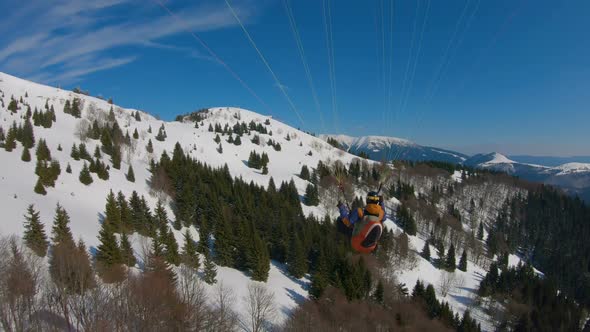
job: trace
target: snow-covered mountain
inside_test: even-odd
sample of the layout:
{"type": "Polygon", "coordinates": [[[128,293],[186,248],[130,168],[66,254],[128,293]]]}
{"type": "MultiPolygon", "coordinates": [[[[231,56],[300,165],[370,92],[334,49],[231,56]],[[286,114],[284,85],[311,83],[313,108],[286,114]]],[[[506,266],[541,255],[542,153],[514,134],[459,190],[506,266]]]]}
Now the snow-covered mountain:
{"type": "Polygon", "coordinates": [[[343,135],[320,135],[320,137],[326,140],[329,138],[335,139],[345,151],[358,155],[363,152],[367,154],[372,160],[390,160],[394,159],[399,160],[424,161],[439,161],[453,163],[463,163],[469,156],[453,151],[427,146],[422,146],[408,140],[394,137],[380,136],[370,136],[354,137],[343,135]]]}
{"type": "MultiPolygon", "coordinates": [[[[152,210],[159,199],[168,199],[153,192],[149,186],[151,158],[158,158],[164,150],[171,156],[177,141],[189,156],[214,167],[227,166],[231,175],[266,187],[272,176],[276,183],[293,180],[302,197],[309,182],[297,176],[304,164],[311,169],[315,168],[320,160],[328,164],[337,160],[348,166],[357,157],[333,147],[322,139],[307,134],[264,115],[243,109],[228,107],[212,108],[203,113],[198,125],[188,117],[181,121],[168,122],[160,120],[142,111],[120,107],[101,99],[34,83],[0,73],[0,126],[5,133],[14,124],[22,124],[28,109],[42,111],[53,108],[56,118],[50,127],[34,126],[35,141],[44,139],[51,152],[51,158],[59,162],[62,170],[54,187],[46,187],[47,195],[36,194],[33,189],[37,181],[34,151],[32,161],[26,162],[20,159],[24,149],[19,142],[11,153],[0,147],[0,236],[23,234],[23,216],[29,204],[34,204],[48,233],[53,219],[56,203],[62,204],[71,217],[70,227],[75,238],[82,238],[93,254],[99,242],[98,235],[105,209],[105,199],[110,190],[121,191],[127,198],[134,190],[144,197],[152,210]],[[129,145],[123,147],[120,171],[111,166],[109,180],[104,181],[91,174],[94,182],[88,186],[81,183],[78,177],[85,161],[73,159],[70,154],[72,146],[85,142],[87,151],[92,153],[101,141],[87,138],[85,133],[94,120],[106,121],[114,113],[114,118],[124,133],[135,136],[129,145]],[[221,138],[222,154],[218,151],[219,144],[214,141],[218,133],[209,131],[210,126],[230,126],[244,122],[264,125],[269,134],[260,134],[260,145],[253,142],[255,133],[245,135],[240,146],[228,143],[225,137],[221,138]],[[258,153],[264,152],[269,156],[268,174],[248,167],[247,161],[252,150],[258,153]],[[64,113],[64,105],[75,98],[79,100],[81,118],[64,113]],[[128,181],[125,174],[130,165],[135,171],[135,182],[128,181]],[[162,127],[167,135],[163,141],[155,138],[162,127]],[[272,140],[281,145],[280,151],[265,142],[272,140]],[[151,140],[153,147],[151,153],[146,147],[151,140]],[[69,164],[71,172],[64,171],[69,164]]],[[[392,155],[401,149],[405,156],[422,156],[423,160],[453,160],[461,163],[467,156],[440,149],[422,147],[406,140],[380,137],[353,138],[345,136],[336,137],[351,152],[391,149],[392,155]]],[[[476,308],[475,293],[482,275],[487,272],[484,266],[471,261],[466,272],[456,270],[453,274],[460,282],[456,288],[443,294],[437,288],[437,295],[461,314],[468,309],[482,324],[485,330],[491,330],[490,317],[483,311],[476,308]]],[[[283,322],[295,306],[308,296],[309,279],[296,280],[288,275],[284,266],[272,261],[266,286],[272,292],[280,310],[275,323],[283,322]]],[[[411,266],[396,269],[392,274],[410,288],[419,279],[436,285],[449,274],[416,254],[424,245],[426,235],[409,236],[410,249],[416,260],[411,266]]],[[[243,314],[245,305],[241,300],[246,294],[250,277],[235,269],[219,267],[217,280],[233,290],[236,298],[235,309],[243,314]]],[[[135,254],[140,261],[149,239],[133,233],[130,237],[135,254]]],[[[304,213],[319,216],[335,212],[334,205],[321,203],[318,207],[302,206],[304,213]]],[[[497,206],[493,205],[480,207],[481,220],[492,220],[497,206]]],[[[432,178],[423,178],[414,183],[419,193],[431,189],[432,178]]],[[[446,175],[440,181],[447,183],[460,182],[460,174],[446,175]]],[[[500,185],[501,190],[492,190],[503,197],[497,202],[503,202],[511,190],[500,185]]],[[[178,243],[183,243],[182,234],[188,229],[184,227],[180,230],[172,230],[178,243]]],[[[402,230],[390,220],[386,220],[385,226],[400,234],[402,230]]],[[[199,240],[198,230],[190,225],[189,230],[195,240],[199,240]]],[[[469,199],[458,196],[452,204],[468,203],[469,199]]],[[[399,202],[394,198],[388,199],[392,211],[399,202]]],[[[101,160],[110,166],[108,156],[102,155],[101,160]]],[[[467,188],[464,192],[473,194],[476,188],[467,188]]],[[[571,168],[564,167],[560,172],[573,172],[571,168]]],[[[207,292],[213,292],[213,286],[206,285],[207,292]]],[[[170,207],[166,206],[169,216],[174,217],[170,207]]],[[[519,261],[516,257],[511,257],[511,263],[519,261]]]]}
{"type": "Polygon", "coordinates": [[[496,152],[487,154],[480,154],[473,156],[465,161],[464,164],[471,167],[482,168],[506,173],[526,180],[545,183],[560,187],[570,194],[576,194],[585,200],[590,201],[590,164],[584,163],[569,163],[554,167],[523,163],[517,162],[499,153],[496,152]]]}
{"type": "MultiPolygon", "coordinates": [[[[571,162],[552,167],[538,164],[516,161],[496,152],[485,154],[477,154],[470,157],[461,153],[438,148],[419,145],[411,141],[395,137],[379,136],[372,136],[354,137],[343,135],[319,135],[323,140],[333,139],[338,142],[341,148],[350,153],[355,154],[366,153],[370,159],[378,161],[383,160],[438,161],[453,163],[478,168],[483,168],[506,173],[526,180],[554,185],[573,195],[578,195],[586,201],[590,201],[590,163],[571,162]]],[[[532,157],[521,156],[520,159],[527,160],[537,160],[532,157]]],[[[566,159],[552,158],[553,162],[566,159]]]]}

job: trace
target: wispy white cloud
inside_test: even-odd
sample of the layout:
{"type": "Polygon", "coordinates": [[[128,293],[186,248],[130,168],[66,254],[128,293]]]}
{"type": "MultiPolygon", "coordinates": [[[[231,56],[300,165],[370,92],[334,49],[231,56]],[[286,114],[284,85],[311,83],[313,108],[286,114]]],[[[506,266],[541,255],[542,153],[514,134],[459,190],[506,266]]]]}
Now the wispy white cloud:
{"type": "Polygon", "coordinates": [[[59,73],[55,73],[44,72],[36,76],[31,77],[32,80],[40,82],[54,83],[59,82],[75,82],[83,76],[87,74],[120,66],[127,64],[134,61],[137,57],[131,56],[132,57],[116,58],[112,58],[92,59],[80,62],[76,62],[76,64],[71,66],[66,66],[60,71],[56,71],[59,73]]]}
{"type": "MultiPolygon", "coordinates": [[[[171,7],[177,17],[170,16],[154,2],[133,0],[97,0],[93,1],[73,0],[44,1],[32,0],[23,5],[13,0],[8,0],[13,13],[0,23],[0,45],[6,45],[0,48],[0,69],[38,81],[48,83],[67,83],[77,80],[90,73],[128,64],[137,59],[142,48],[157,48],[183,52],[192,57],[213,61],[209,56],[201,53],[196,46],[192,48],[161,43],[162,39],[191,30],[199,32],[233,27],[236,23],[227,8],[220,3],[205,3],[201,2],[197,5],[182,5],[169,0],[165,5],[171,7]],[[139,46],[137,49],[128,46],[139,46]],[[22,28],[14,29],[15,25],[22,28]]],[[[248,19],[254,16],[253,6],[237,5],[240,16],[248,19]]]]}

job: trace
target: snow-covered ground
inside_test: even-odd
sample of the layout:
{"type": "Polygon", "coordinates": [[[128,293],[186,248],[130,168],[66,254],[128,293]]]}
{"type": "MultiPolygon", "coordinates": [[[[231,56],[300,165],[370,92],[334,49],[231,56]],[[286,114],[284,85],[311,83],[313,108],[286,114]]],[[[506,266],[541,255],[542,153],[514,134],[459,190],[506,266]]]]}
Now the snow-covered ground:
{"type": "MultiPolygon", "coordinates": [[[[151,175],[148,170],[149,161],[153,158],[158,158],[165,149],[170,155],[177,141],[193,157],[215,167],[220,167],[227,164],[231,175],[266,186],[272,176],[276,184],[293,179],[302,196],[308,183],[297,176],[304,164],[314,169],[319,161],[340,160],[346,164],[356,157],[334,148],[322,140],[309,135],[263,115],[237,108],[213,108],[210,115],[199,129],[194,128],[194,122],[163,122],[142,111],[140,123],[133,118],[134,109],[126,109],[108,103],[104,100],[30,82],[0,72],[0,89],[3,95],[4,106],[0,111],[0,125],[6,132],[13,121],[21,124],[26,107],[20,102],[21,109],[14,115],[7,108],[12,96],[18,101],[23,96],[23,103],[43,111],[46,102],[55,109],[57,120],[51,128],[34,127],[35,139],[46,139],[53,159],[60,162],[61,173],[54,188],[48,187],[46,196],[35,194],[33,189],[37,181],[35,173],[35,158],[29,163],[20,160],[23,147],[19,144],[11,153],[0,148],[0,235],[22,235],[25,210],[29,204],[34,204],[49,233],[57,203],[61,204],[68,212],[71,218],[71,229],[75,237],[83,239],[91,251],[99,244],[97,237],[109,190],[121,191],[128,197],[134,190],[145,197],[153,210],[159,197],[150,196],[147,181],[151,175]],[[139,140],[132,140],[136,148],[123,150],[123,160],[120,171],[111,168],[109,181],[100,180],[92,173],[94,182],[89,186],[81,184],[78,177],[85,161],[74,161],[70,156],[72,145],[83,142],[76,133],[86,117],[104,117],[113,105],[117,120],[123,131],[132,135],[136,128],[139,133],[139,140]],[[216,134],[208,131],[209,124],[232,125],[238,122],[251,122],[264,123],[267,119],[271,123],[266,127],[273,135],[259,135],[263,144],[256,145],[245,135],[240,146],[226,143],[227,136],[222,136],[223,154],[217,152],[218,145],[214,141],[216,134]],[[270,159],[268,176],[246,166],[251,150],[267,153],[270,159]],[[82,119],[77,119],[63,112],[65,101],[81,98],[83,106],[82,119]],[[156,141],[155,136],[163,123],[168,137],[164,142],[156,141]],[[125,177],[129,164],[133,166],[136,179],[135,183],[128,182],[125,177]],[[281,151],[275,151],[273,147],[265,144],[269,138],[281,144],[281,151]],[[145,147],[150,137],[155,151],[149,154],[145,147]],[[64,171],[69,163],[72,169],[71,175],[64,171]],[[62,151],[57,150],[58,145],[62,146],[62,151]]],[[[307,297],[306,281],[294,280],[285,274],[284,268],[272,263],[267,287],[273,291],[279,308],[278,323],[285,319],[290,309],[307,297]]],[[[245,293],[249,278],[241,272],[220,266],[217,278],[236,293],[236,310],[243,310],[241,298],[245,293]]],[[[131,239],[136,254],[140,257],[144,239],[134,235],[131,239]]],[[[305,207],[305,214],[324,215],[324,207],[305,207]]],[[[92,140],[85,140],[87,150],[91,155],[99,142],[92,140]]],[[[174,232],[178,242],[182,243],[182,230],[174,232]]],[[[191,227],[192,234],[198,239],[198,232],[191,227]]],[[[168,210],[168,215],[173,218],[172,211],[168,210]]],[[[103,154],[103,161],[109,163],[103,154]]]]}
{"type": "MultiPolygon", "coordinates": [[[[98,245],[98,233],[107,195],[110,190],[121,191],[128,197],[134,190],[145,197],[152,209],[159,198],[151,195],[147,182],[150,176],[148,169],[149,161],[160,156],[165,149],[170,155],[177,141],[190,156],[215,167],[227,164],[231,175],[266,186],[272,176],[276,184],[293,179],[301,196],[305,193],[307,182],[297,176],[304,164],[314,169],[320,160],[326,162],[339,160],[348,165],[356,156],[334,148],[321,139],[309,135],[266,116],[243,109],[223,107],[210,109],[210,114],[197,129],[192,122],[163,122],[142,111],[140,123],[133,118],[134,110],[111,105],[103,100],[22,80],[0,72],[0,88],[4,106],[0,111],[0,126],[6,131],[13,121],[21,122],[25,107],[20,103],[21,108],[15,115],[6,110],[12,96],[30,105],[31,109],[43,110],[46,102],[55,109],[57,120],[50,129],[34,127],[35,139],[45,138],[51,151],[52,159],[60,161],[62,172],[53,188],[47,188],[47,196],[37,195],[33,190],[38,177],[34,174],[35,158],[29,163],[21,161],[22,145],[10,153],[0,148],[0,235],[22,235],[25,210],[29,204],[34,204],[49,233],[57,202],[68,211],[71,218],[71,229],[75,237],[83,239],[91,250],[98,245]],[[134,141],[134,148],[124,150],[121,170],[111,169],[109,181],[100,180],[93,174],[94,181],[89,187],[81,184],[78,177],[84,161],[75,161],[70,156],[71,146],[83,142],[77,134],[86,117],[104,117],[112,106],[121,129],[132,135],[137,128],[140,138],[134,141]],[[257,133],[264,144],[269,138],[281,144],[281,152],[266,144],[257,145],[244,135],[241,146],[226,143],[227,136],[222,136],[223,154],[217,153],[216,133],[208,131],[209,125],[222,125],[253,121],[262,124],[268,120],[267,130],[272,131],[272,136],[257,133]],[[267,175],[246,166],[251,150],[268,153],[270,161],[267,175]],[[63,113],[64,102],[75,97],[83,101],[82,120],[63,113]],[[132,183],[124,178],[130,163],[134,167],[136,181],[132,183]],[[168,137],[163,143],[154,138],[163,123],[168,137]],[[155,151],[149,154],[145,148],[150,137],[155,151]],[[69,163],[72,169],[71,175],[64,171],[69,163]],[[59,144],[64,150],[58,151],[59,144]]],[[[461,314],[469,307],[487,331],[491,326],[485,313],[472,308],[474,295],[480,280],[485,273],[484,269],[469,262],[467,272],[458,271],[454,273],[457,284],[444,298],[437,286],[445,273],[418,256],[416,268],[401,271],[398,277],[410,290],[418,279],[434,284],[438,295],[461,314]]],[[[274,294],[279,310],[275,323],[283,322],[290,310],[307,297],[307,279],[296,280],[286,275],[284,267],[272,262],[267,286],[274,294]]],[[[246,292],[246,285],[251,281],[245,274],[234,269],[218,267],[218,280],[236,293],[235,310],[244,311],[241,299],[246,292]]],[[[146,240],[138,236],[132,236],[130,241],[139,257],[146,240]]],[[[320,216],[333,207],[304,207],[304,213],[320,216]]],[[[410,235],[411,246],[416,253],[421,250],[424,240],[410,235]]],[[[97,145],[96,141],[88,140],[84,142],[91,155],[97,145]]],[[[174,232],[178,241],[182,244],[182,230],[174,232]]],[[[392,221],[387,221],[388,227],[399,230],[392,221]]],[[[198,232],[191,226],[190,230],[198,240],[198,232]]],[[[390,204],[400,204],[395,198],[389,198],[390,204]]],[[[460,174],[454,173],[453,179],[460,182],[460,174]]],[[[169,217],[173,217],[172,211],[168,210],[169,217]]]]}

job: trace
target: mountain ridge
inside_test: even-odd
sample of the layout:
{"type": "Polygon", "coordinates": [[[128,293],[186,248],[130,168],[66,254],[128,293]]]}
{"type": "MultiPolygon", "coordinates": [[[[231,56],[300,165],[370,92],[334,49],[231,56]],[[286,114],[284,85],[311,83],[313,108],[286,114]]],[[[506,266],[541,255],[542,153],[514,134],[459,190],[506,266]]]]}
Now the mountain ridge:
{"type": "Polygon", "coordinates": [[[415,161],[438,161],[507,173],[529,181],[545,183],[559,187],[572,195],[577,195],[586,201],[590,201],[590,163],[573,162],[567,158],[569,162],[553,166],[534,164],[535,159],[530,158],[528,162],[520,162],[498,152],[485,153],[468,156],[454,151],[419,145],[412,141],[396,137],[382,136],[364,136],[356,137],[344,135],[320,135],[319,137],[325,140],[329,138],[336,140],[344,150],[357,155],[361,153],[367,154],[370,158],[377,161],[393,159],[415,161]]]}

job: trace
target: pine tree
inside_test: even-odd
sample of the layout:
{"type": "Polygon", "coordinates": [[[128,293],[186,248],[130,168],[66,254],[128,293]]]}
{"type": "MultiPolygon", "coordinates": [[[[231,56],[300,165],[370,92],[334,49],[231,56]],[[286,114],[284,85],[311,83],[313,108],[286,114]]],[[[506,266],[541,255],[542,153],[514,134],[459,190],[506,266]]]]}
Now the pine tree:
{"type": "Polygon", "coordinates": [[[252,267],[252,279],[258,281],[265,282],[267,281],[270,268],[270,258],[267,247],[261,238],[256,234],[253,240],[253,256],[255,257],[255,261],[252,267]]]}
{"type": "Polygon", "coordinates": [[[217,152],[221,154],[223,153],[223,148],[221,143],[219,143],[219,145],[217,149],[217,152]]]}
{"type": "Polygon", "coordinates": [[[72,172],[72,170],[70,165],[68,162],[66,169],[66,173],[67,173],[71,174],[72,172]]]}
{"type": "Polygon", "coordinates": [[[66,100],[65,103],[63,112],[67,114],[71,114],[71,105],[70,100],[66,100]]]}
{"type": "Polygon", "coordinates": [[[134,129],[133,138],[135,139],[139,139],[139,134],[137,130],[137,128],[134,129]]]}
{"type": "Polygon", "coordinates": [[[300,178],[301,178],[308,181],[310,180],[310,173],[308,167],[305,165],[303,165],[300,172],[300,178]]]}
{"type": "Polygon", "coordinates": [[[483,222],[480,222],[479,225],[477,233],[477,239],[482,240],[483,240],[484,236],[484,227],[483,222]]]}
{"type": "Polygon", "coordinates": [[[151,139],[150,140],[149,138],[148,143],[146,147],[146,151],[149,153],[153,153],[154,152],[153,147],[153,145],[151,139]]]}
{"type": "Polygon", "coordinates": [[[426,240],[423,248],[421,252],[421,255],[424,259],[429,260],[430,260],[431,256],[430,247],[428,240],[427,242],[426,240]]]}
{"type": "Polygon", "coordinates": [[[186,229],[184,236],[184,245],[182,249],[182,262],[193,269],[197,271],[200,265],[199,256],[197,250],[197,246],[190,233],[189,229],[186,229]]]}
{"type": "Polygon", "coordinates": [[[139,111],[136,111],[134,116],[135,120],[139,122],[141,121],[141,117],[139,111]]]}
{"type": "Polygon", "coordinates": [[[9,103],[8,107],[6,108],[12,113],[16,113],[18,108],[18,105],[16,100],[12,99],[9,103]]]}
{"type": "Polygon", "coordinates": [[[122,262],[128,266],[131,267],[135,266],[137,261],[134,255],[133,250],[129,241],[128,235],[124,232],[121,234],[120,243],[120,250],[121,254],[122,262]]]}
{"type": "Polygon", "coordinates": [[[78,98],[74,98],[72,104],[71,111],[71,115],[72,115],[77,118],[80,118],[81,116],[80,101],[78,98]]]}
{"type": "Polygon", "coordinates": [[[108,155],[112,155],[113,151],[113,143],[110,131],[107,127],[104,127],[100,138],[102,146],[101,149],[104,153],[108,155]]]}
{"type": "Polygon", "coordinates": [[[79,147],[78,147],[80,159],[84,159],[89,161],[92,160],[92,159],[86,148],[86,147],[84,143],[80,143],[79,147]]]}
{"type": "Polygon", "coordinates": [[[466,250],[464,250],[461,256],[459,264],[458,269],[462,271],[467,271],[467,255],[466,250]]]}
{"type": "Polygon", "coordinates": [[[218,144],[219,144],[221,140],[218,134],[217,133],[214,139],[214,141],[218,144]]]}
{"type": "Polygon", "coordinates": [[[101,158],[100,148],[97,146],[96,145],[93,157],[98,159],[101,158]]]}
{"type": "Polygon", "coordinates": [[[239,146],[240,146],[242,142],[241,143],[241,139],[239,135],[237,136],[236,137],[234,141],[234,145],[239,146]]]}
{"type": "Polygon", "coordinates": [[[111,225],[107,222],[103,222],[101,229],[98,236],[100,243],[97,248],[96,257],[96,261],[103,267],[108,268],[114,265],[122,263],[122,255],[111,225]]]}
{"type": "Polygon", "coordinates": [[[70,156],[75,160],[80,160],[80,154],[78,150],[78,148],[75,143],[74,143],[72,147],[70,156]]]}
{"type": "Polygon", "coordinates": [[[306,188],[306,192],[304,197],[304,201],[306,205],[311,206],[317,206],[319,203],[319,195],[317,187],[312,184],[309,183],[306,188]]]}
{"type": "Polygon", "coordinates": [[[113,166],[114,169],[120,170],[121,166],[121,159],[122,159],[120,146],[117,145],[113,147],[113,150],[111,156],[111,162],[113,166]]]}
{"type": "Polygon", "coordinates": [[[22,135],[21,142],[24,147],[28,149],[32,148],[35,144],[35,140],[33,127],[29,119],[26,119],[22,129],[22,135]]]}
{"type": "Polygon", "coordinates": [[[163,242],[165,246],[165,257],[167,262],[174,265],[178,266],[181,262],[181,258],[178,251],[178,244],[175,238],[171,229],[166,225],[160,234],[163,238],[163,242]]]}
{"type": "Polygon", "coordinates": [[[31,157],[29,149],[26,147],[24,147],[21,157],[21,160],[25,162],[29,162],[31,161],[31,157]]]}
{"type": "Polygon", "coordinates": [[[108,115],[108,120],[109,122],[113,122],[116,121],[116,118],[113,107],[111,105],[108,115]]]}
{"type": "Polygon", "coordinates": [[[166,132],[164,126],[164,124],[163,123],[159,129],[158,133],[155,138],[156,140],[160,141],[164,141],[166,138],[167,137],[166,132]]]}
{"type": "Polygon", "coordinates": [[[103,222],[108,223],[111,227],[114,232],[120,232],[121,228],[121,212],[118,203],[112,190],[108,194],[106,201],[105,208],[105,217],[103,222]]]}
{"type": "Polygon", "coordinates": [[[203,255],[205,255],[204,268],[203,278],[206,283],[209,284],[214,284],[218,281],[216,280],[217,274],[217,269],[210,256],[211,256],[209,252],[208,251],[203,255]]]}
{"type": "Polygon", "coordinates": [[[93,180],[88,167],[86,163],[84,163],[83,167],[80,173],[79,178],[80,182],[86,185],[90,185],[93,181],[93,180]]]}
{"type": "Polygon", "coordinates": [[[158,200],[154,213],[155,221],[156,225],[161,229],[168,226],[169,220],[167,216],[167,213],[163,205],[161,200],[158,200]]]}
{"type": "Polygon", "coordinates": [[[69,225],[70,221],[70,217],[64,208],[58,203],[56,209],[52,231],[52,241],[54,245],[62,244],[70,246],[74,246],[75,244],[69,225]]]}
{"type": "Polygon", "coordinates": [[[329,282],[328,270],[327,266],[326,257],[323,249],[320,247],[317,260],[314,267],[314,271],[311,276],[310,294],[313,298],[318,299],[321,297],[326,287],[328,286],[329,282]]]}
{"type": "Polygon", "coordinates": [[[130,182],[135,182],[135,178],[133,168],[131,164],[130,163],[127,174],[126,175],[126,179],[130,182]]]}
{"type": "Polygon", "coordinates": [[[49,243],[43,225],[40,221],[39,212],[35,211],[34,207],[31,203],[27,210],[27,214],[24,216],[26,220],[24,226],[25,229],[23,237],[25,244],[36,254],[41,257],[45,257],[49,243]]]}
{"type": "Polygon", "coordinates": [[[263,152],[260,159],[260,163],[262,167],[267,166],[269,162],[269,158],[267,154],[264,152],[263,152]]]}
{"type": "Polygon", "coordinates": [[[294,277],[298,279],[304,276],[306,272],[306,263],[305,261],[306,257],[302,243],[298,236],[294,235],[291,240],[291,243],[289,247],[289,255],[287,260],[289,273],[294,277]]]}
{"type": "Polygon", "coordinates": [[[5,151],[10,152],[14,149],[16,148],[16,137],[17,135],[15,126],[13,124],[13,126],[9,128],[6,137],[4,144],[5,151]]]}
{"type": "Polygon", "coordinates": [[[456,267],[455,252],[455,248],[453,244],[452,243],[447,253],[445,264],[446,269],[450,271],[454,271],[456,267]]]}
{"type": "Polygon", "coordinates": [[[40,139],[37,146],[36,153],[37,160],[42,160],[51,161],[51,154],[49,149],[44,139],[40,139]]]}
{"type": "Polygon", "coordinates": [[[43,184],[43,183],[40,176],[34,188],[34,192],[41,195],[46,195],[47,193],[43,184]]]}
{"type": "Polygon", "coordinates": [[[262,168],[262,173],[263,175],[267,175],[269,173],[268,168],[265,164],[262,168]]]}

